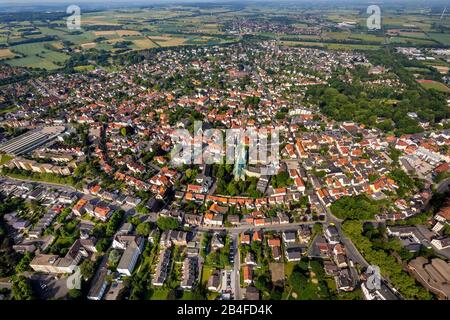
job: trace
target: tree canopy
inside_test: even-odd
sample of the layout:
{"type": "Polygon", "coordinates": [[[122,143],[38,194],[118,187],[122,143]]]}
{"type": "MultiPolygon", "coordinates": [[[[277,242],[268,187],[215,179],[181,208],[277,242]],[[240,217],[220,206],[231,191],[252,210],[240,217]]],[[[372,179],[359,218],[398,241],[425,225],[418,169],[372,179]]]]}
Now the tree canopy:
{"type": "Polygon", "coordinates": [[[380,213],[381,205],[377,202],[368,198],[364,195],[359,195],[357,196],[349,196],[343,197],[338,200],[331,205],[330,209],[334,215],[338,218],[346,220],[370,220],[374,218],[374,215],[380,213]]]}
{"type": "Polygon", "coordinates": [[[168,230],[177,229],[179,226],[179,222],[175,218],[167,217],[159,217],[157,221],[157,226],[162,230],[168,230]]]}

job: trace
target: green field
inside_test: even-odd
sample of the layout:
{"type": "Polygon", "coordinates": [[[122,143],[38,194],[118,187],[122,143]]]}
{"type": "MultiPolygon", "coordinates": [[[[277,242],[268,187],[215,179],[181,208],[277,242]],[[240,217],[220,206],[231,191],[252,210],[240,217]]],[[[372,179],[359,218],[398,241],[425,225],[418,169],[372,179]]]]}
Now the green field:
{"type": "Polygon", "coordinates": [[[442,33],[429,33],[430,38],[439,42],[442,44],[447,45],[445,46],[450,46],[450,34],[442,33]]]}
{"type": "Polygon", "coordinates": [[[398,37],[392,37],[390,40],[391,43],[401,44],[420,45],[430,45],[437,44],[433,41],[428,39],[415,38],[405,37],[400,36],[398,37]]]}
{"type": "Polygon", "coordinates": [[[406,67],[405,69],[411,72],[416,73],[430,73],[430,70],[426,68],[412,67],[406,67]]]}
{"type": "Polygon", "coordinates": [[[375,50],[380,48],[380,46],[375,45],[353,44],[328,43],[320,42],[295,41],[280,41],[280,45],[299,47],[314,47],[330,49],[335,50],[375,50]]]}
{"type": "Polygon", "coordinates": [[[90,71],[95,69],[95,67],[91,65],[87,65],[85,66],[80,66],[74,67],[74,70],[77,71],[90,71]]]}
{"type": "Polygon", "coordinates": [[[12,46],[11,50],[23,56],[24,57],[16,58],[7,61],[8,64],[12,66],[23,67],[28,67],[33,68],[37,67],[43,68],[48,70],[52,70],[60,68],[63,64],[69,57],[67,54],[53,50],[50,50],[49,47],[53,42],[38,42],[36,43],[31,43],[12,46]]]}
{"type": "Polygon", "coordinates": [[[166,300],[168,294],[170,290],[166,288],[155,288],[151,297],[151,300],[166,300]]]}
{"type": "Polygon", "coordinates": [[[214,268],[212,267],[207,266],[203,266],[202,270],[201,283],[201,284],[206,286],[209,278],[214,270],[214,268]]]}
{"type": "Polygon", "coordinates": [[[420,82],[421,86],[422,86],[427,89],[432,89],[443,92],[450,92],[450,90],[445,84],[435,81],[431,81],[433,82],[421,83],[420,82]]]}

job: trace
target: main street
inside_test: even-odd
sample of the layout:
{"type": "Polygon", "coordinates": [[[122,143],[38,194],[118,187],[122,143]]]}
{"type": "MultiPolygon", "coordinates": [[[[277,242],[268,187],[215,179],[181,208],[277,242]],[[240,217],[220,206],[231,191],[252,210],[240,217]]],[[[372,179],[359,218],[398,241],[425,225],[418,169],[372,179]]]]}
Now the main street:
{"type": "Polygon", "coordinates": [[[327,213],[328,223],[323,225],[328,225],[332,223],[337,229],[341,240],[345,247],[348,256],[353,262],[357,263],[363,267],[368,268],[369,264],[356,248],[352,241],[345,236],[342,230],[342,220],[335,217],[331,212],[329,208],[325,208],[327,213]]]}
{"type": "Polygon", "coordinates": [[[226,231],[232,234],[236,233],[236,234],[248,231],[256,231],[260,230],[267,231],[283,231],[295,229],[301,225],[313,225],[317,223],[323,223],[327,222],[326,221],[314,221],[300,222],[281,224],[260,226],[248,225],[236,227],[220,227],[206,226],[192,228],[196,231],[200,231],[209,232],[207,231],[217,232],[226,231]]]}
{"type": "MultiPolygon", "coordinates": [[[[12,183],[23,182],[28,183],[45,188],[50,188],[56,190],[60,192],[65,192],[70,193],[74,192],[80,197],[82,197],[88,200],[91,200],[95,198],[93,195],[86,193],[71,186],[63,184],[51,183],[41,181],[37,181],[28,179],[20,179],[14,178],[7,176],[0,176],[0,183],[5,182],[12,183]]],[[[119,207],[129,214],[133,212],[131,205],[124,204],[119,207]]],[[[112,205],[113,209],[118,207],[112,205]]]]}
{"type": "Polygon", "coordinates": [[[239,242],[238,235],[239,234],[235,233],[231,235],[234,251],[234,262],[233,269],[235,285],[234,286],[234,299],[237,300],[242,300],[240,284],[240,261],[239,242]]]}
{"type": "Polygon", "coordinates": [[[0,182],[6,181],[11,183],[18,182],[22,182],[29,183],[42,186],[44,187],[51,188],[64,192],[80,192],[80,191],[73,187],[65,184],[52,183],[40,181],[37,181],[29,179],[23,179],[15,178],[8,176],[0,176],[0,182]]]}

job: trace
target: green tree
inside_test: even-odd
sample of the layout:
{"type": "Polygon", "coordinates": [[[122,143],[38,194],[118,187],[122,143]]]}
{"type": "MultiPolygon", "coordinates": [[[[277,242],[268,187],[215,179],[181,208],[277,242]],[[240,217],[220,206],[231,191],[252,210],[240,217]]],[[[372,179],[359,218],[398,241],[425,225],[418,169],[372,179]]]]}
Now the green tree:
{"type": "Polygon", "coordinates": [[[12,291],[12,296],[14,300],[30,300],[34,299],[34,295],[31,284],[29,280],[23,276],[19,276],[13,280],[12,291]]]}
{"type": "Polygon", "coordinates": [[[136,232],[137,234],[145,237],[149,235],[151,231],[152,228],[150,223],[148,222],[142,222],[144,223],[140,223],[136,228],[136,232]]]}
{"type": "Polygon", "coordinates": [[[338,200],[332,204],[330,208],[333,214],[337,217],[341,219],[358,220],[368,220],[373,219],[374,215],[380,212],[381,205],[377,202],[368,198],[364,195],[360,195],[356,196],[349,196],[343,197],[338,200]]]}
{"type": "MultiPolygon", "coordinates": [[[[403,271],[403,266],[399,263],[395,257],[391,255],[383,249],[379,249],[370,239],[363,235],[363,223],[359,221],[345,221],[342,226],[344,232],[352,241],[367,260],[371,264],[379,266],[381,273],[390,280],[394,287],[398,289],[407,299],[431,299],[431,294],[422,287],[417,285],[414,279],[407,273],[403,271]]],[[[393,247],[398,249],[397,245],[394,242],[393,247]]]]}
{"type": "Polygon", "coordinates": [[[124,212],[121,210],[114,212],[109,221],[108,222],[106,229],[106,236],[109,237],[113,236],[117,230],[121,223],[124,215],[124,212]]]}
{"type": "Polygon", "coordinates": [[[17,273],[21,273],[30,269],[29,264],[31,262],[32,258],[31,254],[29,252],[25,252],[24,256],[22,258],[16,267],[15,270],[17,273]]]}
{"type": "Polygon", "coordinates": [[[80,290],[76,289],[73,289],[69,290],[68,294],[68,298],[71,300],[80,300],[82,297],[82,292],[80,290]]]}
{"type": "Polygon", "coordinates": [[[291,184],[292,184],[292,180],[289,176],[289,174],[285,171],[279,172],[276,176],[272,177],[272,187],[275,188],[279,188],[286,187],[291,184]]]}
{"type": "Polygon", "coordinates": [[[159,217],[157,221],[157,226],[162,230],[171,230],[176,229],[179,227],[179,223],[177,219],[170,217],[159,217]]]}
{"type": "Polygon", "coordinates": [[[94,275],[95,271],[95,262],[87,259],[85,260],[84,260],[80,266],[80,272],[84,279],[87,280],[91,278],[94,275]]]}
{"type": "Polygon", "coordinates": [[[110,251],[108,258],[108,265],[111,267],[116,267],[119,261],[121,256],[121,252],[118,250],[114,249],[110,251]]]}
{"type": "Polygon", "coordinates": [[[124,137],[127,136],[128,132],[127,128],[129,127],[122,127],[120,131],[123,137],[124,135],[124,137]]]}
{"type": "Polygon", "coordinates": [[[229,195],[234,196],[238,194],[239,194],[238,186],[234,180],[233,180],[228,184],[227,189],[227,191],[229,195]]]}
{"type": "Polygon", "coordinates": [[[105,239],[100,239],[97,243],[95,247],[96,247],[97,251],[101,252],[105,252],[108,248],[110,244],[110,241],[108,239],[104,238],[105,239]]]}

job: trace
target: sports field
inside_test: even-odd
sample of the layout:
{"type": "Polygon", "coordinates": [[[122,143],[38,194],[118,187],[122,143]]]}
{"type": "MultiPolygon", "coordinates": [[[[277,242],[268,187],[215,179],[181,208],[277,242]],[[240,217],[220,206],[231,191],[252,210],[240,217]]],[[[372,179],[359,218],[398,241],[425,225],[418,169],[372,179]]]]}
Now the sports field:
{"type": "Polygon", "coordinates": [[[450,92],[450,89],[444,84],[436,81],[430,80],[417,80],[421,85],[422,86],[427,89],[432,89],[443,92],[450,92]]]}

